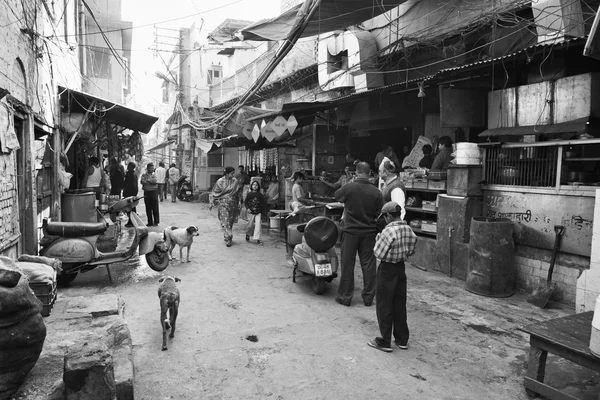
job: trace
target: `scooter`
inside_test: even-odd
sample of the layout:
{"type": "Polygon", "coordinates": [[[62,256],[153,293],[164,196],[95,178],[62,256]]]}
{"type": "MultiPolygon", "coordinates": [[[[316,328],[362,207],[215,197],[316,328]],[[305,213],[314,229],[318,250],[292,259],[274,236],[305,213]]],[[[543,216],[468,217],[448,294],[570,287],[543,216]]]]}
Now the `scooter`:
{"type": "Polygon", "coordinates": [[[180,200],[185,201],[189,201],[192,199],[193,193],[193,189],[191,184],[186,175],[182,175],[179,180],[177,184],[178,184],[177,198],[180,200]]]}
{"type": "Polygon", "coordinates": [[[287,225],[288,233],[288,245],[293,246],[292,261],[294,267],[292,278],[293,282],[296,282],[296,275],[297,271],[309,276],[313,292],[318,295],[323,294],[325,287],[325,282],[331,283],[333,279],[337,277],[337,273],[339,264],[337,255],[334,247],[338,239],[338,229],[336,224],[331,219],[321,216],[312,218],[308,223],[296,224],[291,224],[287,225]],[[301,236],[294,232],[298,232],[301,236]]]}
{"type": "Polygon", "coordinates": [[[62,262],[62,271],[57,278],[57,283],[62,286],[67,285],[73,281],[79,272],[87,272],[99,266],[106,266],[109,273],[109,279],[113,282],[108,267],[111,263],[126,261],[133,256],[137,249],[140,255],[145,255],[149,267],[156,271],[163,271],[169,265],[168,250],[162,233],[150,232],[145,224],[136,213],[131,210],[137,205],[141,197],[128,197],[120,200],[109,207],[107,213],[129,212],[133,229],[127,229],[121,233],[119,243],[114,251],[105,253],[98,251],[97,244],[99,236],[105,232],[109,226],[108,222],[52,222],[47,219],[43,219],[43,228],[44,236],[40,242],[41,248],[40,255],[55,258],[62,262]]]}

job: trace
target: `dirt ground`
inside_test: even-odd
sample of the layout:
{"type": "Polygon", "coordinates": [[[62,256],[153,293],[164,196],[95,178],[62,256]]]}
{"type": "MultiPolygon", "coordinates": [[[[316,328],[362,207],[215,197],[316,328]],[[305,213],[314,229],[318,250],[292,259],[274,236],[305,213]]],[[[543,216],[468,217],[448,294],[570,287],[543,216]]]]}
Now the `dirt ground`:
{"type": "MultiPolygon", "coordinates": [[[[334,297],[339,279],[335,279],[322,296],[313,295],[308,278],[300,277],[292,284],[292,268],[285,255],[285,247],[277,232],[268,232],[263,246],[245,242],[242,221],[235,231],[233,247],[224,246],[214,208],[210,213],[205,204],[161,202],[161,227],[198,225],[200,233],[192,248],[190,263],[175,262],[162,274],[153,271],[140,259],[111,268],[114,284],[110,284],[104,268],[80,275],[69,288],[61,290],[58,302],[67,297],[111,293],[119,294],[125,302],[125,317],[131,331],[134,353],[136,398],[150,400],[177,399],[445,399],[527,399],[522,383],[528,348],[528,336],[516,328],[530,323],[566,315],[574,311],[556,306],[542,310],[527,303],[525,293],[500,300],[479,296],[465,290],[463,282],[438,273],[408,266],[408,316],[411,335],[408,351],[396,349],[390,355],[368,347],[366,342],[378,335],[375,307],[364,307],[361,299],[362,279],[360,268],[356,268],[356,289],[352,307],[335,304],[334,297]],[[175,338],[170,340],[168,351],[161,351],[161,333],[157,292],[158,279],[165,274],[180,277],[181,305],[175,338]]],[[[586,399],[598,398],[598,376],[575,365],[549,356],[546,380],[567,393],[586,399]]],[[[52,315],[46,319],[50,335],[60,333],[53,331],[52,315]]],[[[140,215],[145,219],[144,208],[138,207],[140,215]]]]}

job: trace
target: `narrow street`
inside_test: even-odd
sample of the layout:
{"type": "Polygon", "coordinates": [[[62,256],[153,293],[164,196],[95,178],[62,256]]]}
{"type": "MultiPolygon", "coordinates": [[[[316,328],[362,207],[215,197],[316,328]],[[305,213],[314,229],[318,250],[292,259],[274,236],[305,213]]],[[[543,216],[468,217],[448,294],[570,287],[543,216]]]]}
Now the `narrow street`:
{"type": "MultiPolygon", "coordinates": [[[[526,399],[523,381],[529,337],[516,328],[529,323],[570,314],[571,310],[554,308],[542,310],[529,304],[522,293],[503,300],[478,296],[463,289],[463,282],[436,272],[408,267],[408,305],[411,334],[409,351],[395,349],[390,355],[368,347],[366,342],[378,334],[375,307],[365,307],[360,299],[362,280],[358,266],[355,297],[351,308],[340,306],[333,300],[339,279],[334,280],[322,296],[314,295],[306,278],[300,277],[295,284],[291,281],[292,267],[285,259],[283,242],[276,233],[268,232],[264,246],[245,243],[242,222],[235,228],[233,247],[225,248],[214,208],[210,213],[206,204],[161,202],[161,229],[169,225],[198,225],[200,233],[193,244],[190,263],[174,262],[164,273],[180,278],[181,303],[175,338],[169,340],[169,351],[161,351],[161,330],[159,322],[158,280],[163,274],[152,271],[142,260],[141,265],[112,266],[114,284],[110,285],[104,268],[80,275],[69,288],[61,290],[59,300],[65,296],[91,296],[95,294],[116,293],[125,300],[125,318],[129,325],[134,347],[136,399],[364,399],[369,398],[392,399],[526,399]]],[[[587,399],[597,398],[598,378],[583,368],[569,366],[567,374],[559,368],[565,364],[550,356],[546,377],[562,384],[566,392],[587,399]]],[[[144,206],[137,209],[145,221],[144,206]]]]}

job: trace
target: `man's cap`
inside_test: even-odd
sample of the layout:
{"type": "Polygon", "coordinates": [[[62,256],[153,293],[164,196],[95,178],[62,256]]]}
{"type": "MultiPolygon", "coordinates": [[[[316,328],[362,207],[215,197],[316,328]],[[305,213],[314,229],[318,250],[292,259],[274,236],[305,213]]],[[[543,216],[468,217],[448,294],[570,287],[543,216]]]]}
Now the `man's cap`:
{"type": "Polygon", "coordinates": [[[401,207],[396,202],[392,201],[385,203],[382,209],[379,217],[380,217],[385,214],[390,213],[400,213],[401,211],[401,207]]]}

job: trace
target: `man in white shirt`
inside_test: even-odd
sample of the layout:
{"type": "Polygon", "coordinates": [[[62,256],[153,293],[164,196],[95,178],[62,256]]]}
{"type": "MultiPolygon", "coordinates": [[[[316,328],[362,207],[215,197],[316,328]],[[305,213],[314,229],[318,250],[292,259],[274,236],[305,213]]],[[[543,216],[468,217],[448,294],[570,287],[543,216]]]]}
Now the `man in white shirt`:
{"type": "Polygon", "coordinates": [[[157,179],[159,196],[160,201],[161,203],[166,196],[165,193],[165,186],[166,170],[163,161],[159,162],[159,166],[155,171],[155,175],[157,179]]]}

